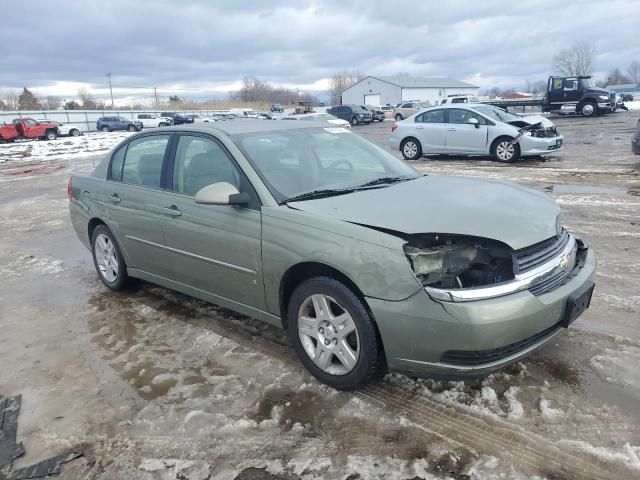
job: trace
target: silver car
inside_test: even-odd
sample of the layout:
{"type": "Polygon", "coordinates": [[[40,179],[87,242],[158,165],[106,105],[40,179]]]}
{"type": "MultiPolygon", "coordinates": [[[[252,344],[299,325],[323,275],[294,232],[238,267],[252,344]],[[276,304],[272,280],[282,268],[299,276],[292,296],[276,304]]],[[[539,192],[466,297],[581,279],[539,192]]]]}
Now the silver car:
{"type": "Polygon", "coordinates": [[[522,116],[513,114],[499,108],[482,104],[450,104],[423,110],[402,121],[398,121],[392,128],[392,134],[389,140],[392,149],[400,150],[405,159],[414,160],[430,154],[491,155],[499,162],[512,162],[523,156],[535,156],[547,154],[562,149],[564,137],[558,133],[552,122],[540,115],[522,116]]]}

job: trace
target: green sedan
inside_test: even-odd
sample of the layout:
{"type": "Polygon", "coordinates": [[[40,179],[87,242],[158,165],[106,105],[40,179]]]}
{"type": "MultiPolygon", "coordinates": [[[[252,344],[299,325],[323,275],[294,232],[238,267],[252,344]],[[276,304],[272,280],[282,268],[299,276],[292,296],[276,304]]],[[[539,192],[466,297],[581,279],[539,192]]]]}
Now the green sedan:
{"type": "Polygon", "coordinates": [[[454,378],[483,375],[520,359],[555,336],[588,308],[593,290],[594,252],[559,224],[559,207],[543,193],[506,182],[449,176],[423,176],[402,161],[351,131],[321,122],[273,122],[239,119],[214,125],[176,126],[135,134],[118,145],[91,173],[72,176],[68,189],[72,223],[81,241],[91,250],[98,276],[109,289],[122,290],[132,276],[197,297],[286,329],[293,347],[304,365],[319,380],[338,389],[354,389],[373,381],[389,369],[419,376],[454,378]]]}

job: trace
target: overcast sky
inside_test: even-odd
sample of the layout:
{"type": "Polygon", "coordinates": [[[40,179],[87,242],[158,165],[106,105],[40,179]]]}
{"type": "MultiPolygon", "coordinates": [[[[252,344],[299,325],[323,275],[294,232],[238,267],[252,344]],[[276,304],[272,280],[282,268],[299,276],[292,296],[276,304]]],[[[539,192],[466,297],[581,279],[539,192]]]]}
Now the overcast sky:
{"type": "Polygon", "coordinates": [[[28,86],[41,95],[74,95],[83,83],[97,93],[104,93],[107,85],[106,73],[112,72],[113,85],[157,87],[169,94],[169,89],[210,92],[235,90],[244,75],[253,75],[275,84],[315,91],[326,88],[326,78],[341,70],[358,70],[366,74],[389,75],[404,71],[416,76],[444,76],[468,81],[486,89],[495,86],[522,89],[526,80],[544,79],[551,72],[553,54],[579,40],[593,41],[597,51],[595,74],[604,77],[607,70],[617,66],[624,70],[633,59],[640,60],[640,1],[559,0],[425,0],[403,1],[393,0],[319,1],[292,0],[144,1],[119,0],[47,2],[31,0],[23,8],[12,2],[4,6],[0,26],[0,89],[28,86]]]}

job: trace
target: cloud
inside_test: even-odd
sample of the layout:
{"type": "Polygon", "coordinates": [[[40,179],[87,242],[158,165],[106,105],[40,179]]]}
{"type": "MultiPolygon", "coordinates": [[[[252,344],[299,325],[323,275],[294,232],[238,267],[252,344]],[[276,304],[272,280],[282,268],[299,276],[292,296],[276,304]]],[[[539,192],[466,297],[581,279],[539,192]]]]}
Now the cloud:
{"type": "Polygon", "coordinates": [[[107,88],[106,73],[110,72],[115,86],[140,86],[200,92],[233,90],[244,75],[254,75],[279,85],[322,88],[326,78],[343,69],[383,75],[405,72],[426,76],[444,76],[471,81],[485,88],[496,86],[521,88],[526,80],[544,79],[550,73],[553,54],[579,40],[594,41],[597,50],[596,73],[601,74],[616,66],[624,69],[631,60],[640,58],[640,43],[637,39],[637,20],[640,9],[634,0],[559,2],[552,0],[519,1],[503,0],[399,1],[275,0],[267,2],[235,0],[209,1],[160,1],[148,2],[75,0],[61,3],[32,0],[28,15],[23,8],[4,8],[0,37],[3,47],[0,57],[0,89],[27,86],[53,94],[56,85],[84,84],[94,89],[107,88]]]}

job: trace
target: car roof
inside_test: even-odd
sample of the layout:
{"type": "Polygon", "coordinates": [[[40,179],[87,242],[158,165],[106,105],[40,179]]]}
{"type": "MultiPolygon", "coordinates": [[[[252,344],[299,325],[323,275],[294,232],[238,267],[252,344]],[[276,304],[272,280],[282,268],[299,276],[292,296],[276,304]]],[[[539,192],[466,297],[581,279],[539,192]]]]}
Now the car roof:
{"type": "Polygon", "coordinates": [[[271,120],[265,120],[246,118],[239,118],[231,121],[219,123],[204,123],[164,127],[160,130],[163,132],[171,131],[190,132],[211,133],[215,131],[230,135],[249,133],[284,131],[289,130],[311,128],[327,128],[327,123],[323,121],[291,122],[283,122],[271,120]]]}

